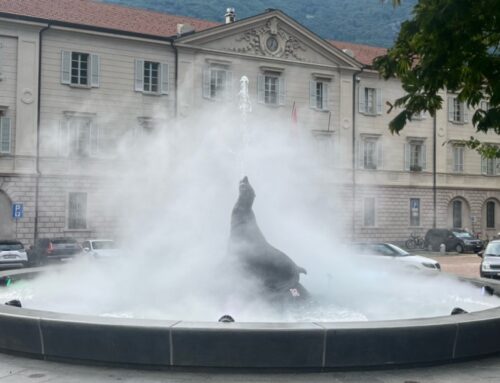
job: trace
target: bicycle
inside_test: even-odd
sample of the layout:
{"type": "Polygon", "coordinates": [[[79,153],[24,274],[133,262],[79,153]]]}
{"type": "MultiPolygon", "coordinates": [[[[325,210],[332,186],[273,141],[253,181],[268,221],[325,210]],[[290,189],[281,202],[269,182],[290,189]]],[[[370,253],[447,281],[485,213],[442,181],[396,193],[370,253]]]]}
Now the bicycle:
{"type": "Polygon", "coordinates": [[[423,237],[414,233],[410,233],[410,237],[405,243],[405,247],[408,249],[416,249],[416,248],[420,249],[424,249],[425,247],[425,241],[423,237]]]}

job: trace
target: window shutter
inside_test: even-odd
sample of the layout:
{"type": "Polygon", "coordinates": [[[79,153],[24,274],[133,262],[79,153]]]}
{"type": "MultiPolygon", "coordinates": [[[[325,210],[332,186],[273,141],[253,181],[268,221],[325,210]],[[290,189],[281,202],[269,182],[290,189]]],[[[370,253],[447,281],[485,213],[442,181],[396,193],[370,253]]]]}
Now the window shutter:
{"type": "Polygon", "coordinates": [[[91,57],[91,87],[99,87],[100,69],[100,58],[97,54],[92,54],[91,57]]]}
{"type": "Polygon", "coordinates": [[[166,63],[162,63],[160,64],[161,68],[161,93],[164,94],[168,94],[169,92],[169,65],[166,63]]]}
{"type": "Polygon", "coordinates": [[[71,52],[69,51],[62,51],[61,58],[61,83],[64,84],[70,84],[71,82],[71,52]]]}
{"type": "Polygon", "coordinates": [[[366,88],[362,87],[360,88],[359,89],[359,95],[358,93],[359,99],[359,112],[362,113],[366,113],[366,102],[365,98],[366,92],[366,88]]]}
{"type": "Polygon", "coordinates": [[[285,93],[286,93],[284,77],[282,76],[280,76],[278,82],[279,85],[277,86],[279,87],[278,92],[278,101],[279,105],[285,105],[285,93]]]}
{"type": "Polygon", "coordinates": [[[361,169],[364,168],[364,140],[360,138],[358,142],[357,149],[357,167],[361,169]]]}
{"type": "Polygon", "coordinates": [[[468,124],[469,118],[468,108],[465,102],[463,104],[462,102],[463,116],[463,122],[468,124]]]}
{"type": "Polygon", "coordinates": [[[264,103],[265,101],[264,89],[265,87],[265,76],[263,75],[259,75],[258,78],[258,102],[260,103],[264,103]]]}
{"type": "Polygon", "coordinates": [[[144,90],[144,60],[137,60],[139,59],[135,60],[135,91],[143,92],[144,90]]]}
{"type": "Polygon", "coordinates": [[[404,146],[404,169],[407,171],[411,170],[410,169],[410,144],[406,143],[404,146]]]}
{"type": "Polygon", "coordinates": [[[1,118],[0,119],[0,153],[10,153],[11,151],[11,119],[8,117],[3,117],[1,118]]]}
{"type": "Polygon", "coordinates": [[[328,84],[329,83],[325,82],[323,84],[323,106],[322,104],[323,109],[328,110],[329,108],[328,102],[329,100],[329,89],[328,84]]]}
{"type": "Polygon", "coordinates": [[[232,71],[226,71],[226,81],[225,94],[225,98],[227,101],[231,101],[232,99],[233,94],[232,85],[232,71]]]}
{"type": "Polygon", "coordinates": [[[422,145],[422,155],[421,164],[422,170],[424,170],[426,169],[427,161],[426,146],[423,142],[422,145]]]}
{"type": "Polygon", "coordinates": [[[453,146],[453,171],[455,172],[459,172],[459,149],[456,145],[454,148],[453,146]]]}
{"type": "Polygon", "coordinates": [[[96,156],[99,154],[100,136],[100,132],[96,124],[91,121],[89,121],[90,129],[90,155],[92,156],[96,156]]]}
{"type": "Polygon", "coordinates": [[[496,175],[500,175],[500,159],[496,158],[494,161],[495,165],[495,173],[496,175]]]}
{"type": "Polygon", "coordinates": [[[377,114],[381,115],[382,113],[382,90],[379,88],[377,88],[376,91],[377,113],[377,114]]]}
{"type": "Polygon", "coordinates": [[[3,61],[4,55],[3,45],[4,44],[0,43],[0,82],[3,78],[3,65],[4,59],[3,61]]]}
{"type": "Polygon", "coordinates": [[[487,159],[485,157],[481,157],[481,173],[484,175],[488,174],[487,173],[487,159]]]}
{"type": "Polygon", "coordinates": [[[65,157],[69,155],[70,144],[69,135],[69,121],[68,119],[64,119],[60,121],[59,136],[59,155],[61,156],[65,156],[65,157]]]}
{"type": "Polygon", "coordinates": [[[382,143],[380,139],[376,141],[377,153],[377,169],[382,169],[383,167],[383,158],[382,143]]]}
{"type": "Polygon", "coordinates": [[[448,120],[452,122],[454,121],[454,101],[453,103],[454,98],[452,97],[448,97],[448,120]]]}
{"type": "Polygon", "coordinates": [[[206,98],[210,98],[210,86],[211,76],[210,69],[209,67],[205,67],[203,68],[202,77],[202,89],[203,97],[206,98]]]}
{"type": "Polygon", "coordinates": [[[316,108],[316,81],[312,80],[310,80],[310,99],[309,97],[310,104],[310,108],[316,108]]]}

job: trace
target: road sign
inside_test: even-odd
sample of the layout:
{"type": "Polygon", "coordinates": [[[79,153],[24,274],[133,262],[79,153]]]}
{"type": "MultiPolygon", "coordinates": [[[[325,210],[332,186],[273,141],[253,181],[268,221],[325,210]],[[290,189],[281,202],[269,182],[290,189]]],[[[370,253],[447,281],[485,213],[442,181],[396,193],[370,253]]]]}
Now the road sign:
{"type": "Polygon", "coordinates": [[[16,203],[12,204],[12,218],[17,219],[24,217],[23,216],[23,204],[21,203],[16,203]]]}

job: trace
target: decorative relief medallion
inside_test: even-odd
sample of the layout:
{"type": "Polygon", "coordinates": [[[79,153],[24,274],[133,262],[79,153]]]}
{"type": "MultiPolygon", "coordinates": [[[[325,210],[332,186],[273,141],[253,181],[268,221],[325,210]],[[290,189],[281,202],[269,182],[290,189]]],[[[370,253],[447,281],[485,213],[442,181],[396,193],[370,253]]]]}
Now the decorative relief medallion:
{"type": "Polygon", "coordinates": [[[24,89],[22,92],[21,101],[26,104],[30,104],[33,103],[34,99],[33,91],[30,89],[24,89]]]}
{"type": "Polygon", "coordinates": [[[244,46],[236,48],[232,48],[231,50],[242,53],[247,53],[265,56],[270,56],[284,58],[292,58],[301,61],[306,61],[306,58],[299,53],[306,50],[299,40],[294,37],[281,28],[277,19],[272,17],[264,26],[259,28],[245,32],[236,39],[239,42],[243,42],[244,46]]]}

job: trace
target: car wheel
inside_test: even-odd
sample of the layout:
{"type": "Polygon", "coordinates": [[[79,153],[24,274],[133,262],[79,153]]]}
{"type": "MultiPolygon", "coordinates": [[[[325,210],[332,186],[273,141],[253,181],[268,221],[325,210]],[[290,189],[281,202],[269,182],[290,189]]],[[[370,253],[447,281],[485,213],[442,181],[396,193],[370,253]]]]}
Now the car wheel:
{"type": "Polygon", "coordinates": [[[455,251],[458,253],[462,253],[464,250],[463,246],[461,244],[457,244],[455,248],[455,251]]]}
{"type": "Polygon", "coordinates": [[[410,239],[406,241],[405,245],[407,249],[415,249],[416,245],[414,240],[412,239],[410,239]]]}

